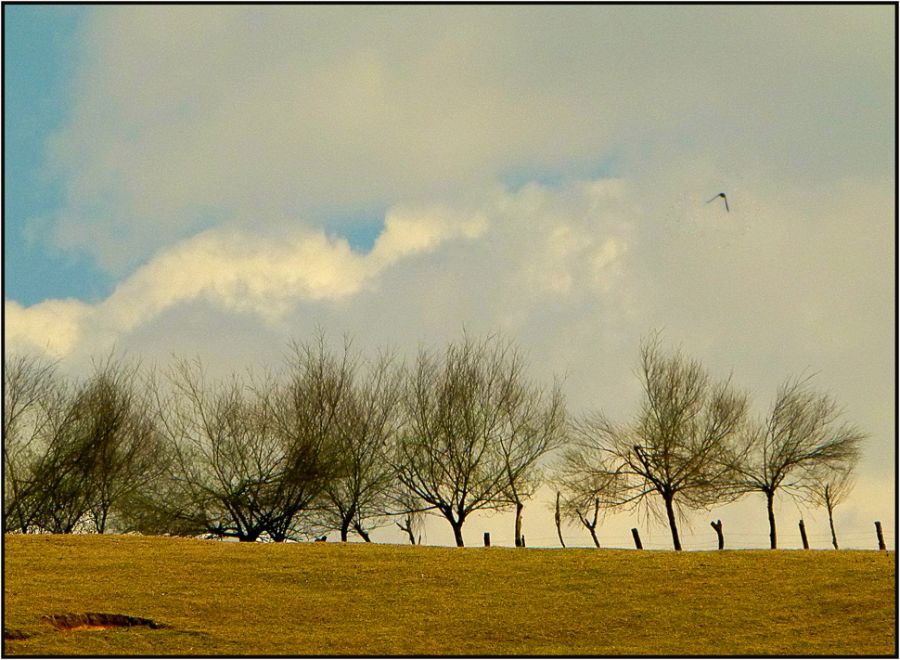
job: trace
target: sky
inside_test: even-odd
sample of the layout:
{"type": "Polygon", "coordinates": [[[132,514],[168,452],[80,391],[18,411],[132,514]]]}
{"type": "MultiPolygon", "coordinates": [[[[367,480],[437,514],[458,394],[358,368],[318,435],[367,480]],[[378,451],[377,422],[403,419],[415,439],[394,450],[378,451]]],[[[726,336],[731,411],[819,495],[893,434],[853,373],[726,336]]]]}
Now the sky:
{"type": "MultiPolygon", "coordinates": [[[[44,353],[76,376],[113,348],[150,365],[168,365],[173,355],[198,356],[217,374],[279,363],[291,339],[307,340],[318,327],[334,338],[348,333],[364,355],[388,346],[406,358],[470,334],[504,333],[521,347],[539,383],[561,376],[570,411],[576,416],[597,410],[624,421],[636,413],[641,391],[635,374],[641,338],[658,329],[667,348],[678,348],[750,392],[756,415],[763,415],[783,380],[804,373],[840,403],[846,417],[869,433],[853,494],[835,513],[847,545],[872,546],[876,519],[894,536],[896,441],[895,6],[741,6],[95,6],[5,5],[4,17],[4,351],[44,353]],[[707,199],[725,191],[731,211],[707,199]]],[[[750,496],[738,503],[688,515],[685,548],[716,547],[709,516],[723,520],[726,542],[753,548],[768,543],[764,500],[750,496]]],[[[784,546],[798,546],[797,519],[804,518],[816,545],[828,546],[827,516],[808,505],[782,498],[777,509],[784,546]]],[[[551,493],[546,488],[525,509],[525,534],[531,545],[555,545],[551,493]]],[[[513,515],[505,513],[474,519],[463,530],[468,544],[490,530],[496,543],[512,545],[513,515]]],[[[600,526],[601,540],[627,548],[636,513],[614,513],[600,526]]],[[[640,520],[651,547],[669,547],[666,527],[640,520]]],[[[452,543],[450,525],[435,519],[426,527],[429,543],[452,543]]],[[[571,545],[591,543],[586,530],[565,528],[571,545]]],[[[402,543],[400,530],[385,528],[372,538],[402,543]]]]}

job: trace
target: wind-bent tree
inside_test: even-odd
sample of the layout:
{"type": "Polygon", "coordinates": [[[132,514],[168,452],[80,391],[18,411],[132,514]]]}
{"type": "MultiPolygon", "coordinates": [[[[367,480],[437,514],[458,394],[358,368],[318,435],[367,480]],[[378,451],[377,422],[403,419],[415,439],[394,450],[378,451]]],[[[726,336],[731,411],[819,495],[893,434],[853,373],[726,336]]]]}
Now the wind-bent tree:
{"type": "Polygon", "coordinates": [[[557,487],[557,507],[561,518],[578,522],[588,530],[596,547],[601,547],[596,531],[599,523],[607,509],[616,505],[620,496],[621,478],[611,463],[609,454],[600,450],[589,442],[581,445],[576,437],[563,453],[561,459],[554,472],[554,482],[557,487]]]}
{"type": "Polygon", "coordinates": [[[809,500],[826,508],[828,515],[833,547],[837,551],[839,547],[835,529],[833,515],[835,507],[847,497],[852,489],[854,481],[851,464],[842,469],[821,471],[812,478],[807,488],[809,500]]]}
{"type": "Polygon", "coordinates": [[[350,352],[349,341],[345,340],[342,353],[338,355],[328,349],[324,335],[320,333],[314,342],[303,344],[293,343],[286,382],[278,386],[269,406],[285,457],[285,468],[278,483],[277,497],[282,501],[281,514],[271,517],[266,529],[272,540],[279,541],[294,537],[300,532],[298,518],[313,509],[327,487],[334,479],[347,474],[347,467],[341,455],[341,447],[338,441],[342,411],[354,408],[346,403],[352,399],[354,365],[350,352]]]}
{"type": "Polygon", "coordinates": [[[615,424],[602,414],[590,415],[576,426],[581,444],[613,456],[613,471],[620,476],[618,504],[646,504],[653,513],[661,500],[671,532],[674,548],[681,551],[676,512],[685,508],[707,508],[728,498],[730,471],[726,461],[728,445],[746,415],[747,397],[732,388],[729,380],[714,383],[699,362],[687,358],[679,351],[667,356],[660,349],[658,336],[654,335],[642,343],[639,375],[643,388],[641,408],[635,419],[628,424],[615,424]]]}
{"type": "Polygon", "coordinates": [[[89,511],[95,530],[101,534],[105,533],[112,522],[112,528],[120,531],[134,499],[139,497],[148,484],[158,478],[164,468],[162,460],[162,442],[150,409],[150,402],[138,379],[137,368],[108,361],[92,379],[85,402],[90,434],[93,439],[94,460],[91,473],[91,496],[89,511]]]}
{"type": "Polygon", "coordinates": [[[788,380],[780,386],[770,411],[764,422],[756,420],[748,423],[730,464],[735,474],[735,489],[744,492],[762,492],[766,498],[770,535],[770,548],[777,548],[777,538],[774,504],[775,495],[780,490],[791,496],[800,496],[823,470],[841,470],[853,465],[859,456],[859,446],[865,435],[856,426],[840,421],[840,412],[835,402],[829,395],[813,391],[807,378],[788,380]]]}
{"type": "Polygon", "coordinates": [[[393,511],[392,515],[403,519],[395,523],[400,530],[406,533],[411,545],[421,544],[421,540],[425,522],[425,513],[430,508],[427,504],[423,506],[421,500],[397,479],[390,500],[393,511]]]}
{"type": "MultiPolygon", "coordinates": [[[[442,357],[422,351],[408,379],[405,398],[407,422],[399,436],[394,463],[403,486],[425,503],[425,508],[439,513],[450,522],[458,546],[463,546],[462,528],[468,516],[474,511],[510,507],[510,473],[523,498],[527,488],[519,478],[528,472],[527,452],[517,455],[516,423],[529,418],[516,406],[522,391],[522,367],[511,345],[494,337],[475,342],[466,335],[461,342],[449,345],[442,357]]],[[[534,419],[543,419],[540,412],[534,419]]]]}
{"type": "Polygon", "coordinates": [[[20,355],[4,358],[3,377],[3,482],[4,486],[3,501],[4,531],[17,530],[26,534],[34,522],[33,490],[35,486],[32,473],[37,452],[41,450],[50,417],[50,406],[58,399],[55,395],[59,385],[54,364],[34,356],[20,355]]]}
{"type": "Polygon", "coordinates": [[[110,358],[100,366],[88,383],[83,396],[83,427],[89,439],[92,462],[89,479],[90,483],[89,515],[96,531],[101,534],[106,532],[111,522],[114,529],[122,531],[122,524],[133,499],[139,497],[146,487],[161,474],[163,468],[161,442],[151,411],[149,399],[139,379],[137,366],[128,365],[110,358]]]}
{"type": "Polygon", "coordinates": [[[558,382],[550,392],[545,392],[527,380],[524,370],[524,363],[514,351],[509,355],[509,394],[504,397],[501,413],[502,430],[497,436],[497,444],[501,455],[504,472],[502,495],[515,509],[515,522],[514,535],[516,548],[524,546],[522,531],[522,513],[525,501],[531,499],[543,480],[543,473],[540,462],[543,457],[565,443],[566,413],[564,400],[558,382]]]}
{"type": "Polygon", "coordinates": [[[396,472],[391,462],[389,452],[393,439],[402,421],[401,410],[401,375],[387,356],[383,356],[362,376],[355,368],[351,370],[351,384],[342,399],[337,418],[335,445],[340,464],[337,476],[325,485],[323,497],[327,527],[339,529],[342,541],[346,541],[351,528],[366,542],[371,541],[365,522],[384,518],[391,510],[392,495],[396,482],[396,472]]]}
{"type": "Polygon", "coordinates": [[[255,541],[265,532],[271,518],[282,513],[282,503],[277,497],[278,483],[287,467],[286,453],[268,411],[267,402],[233,376],[226,382],[208,383],[201,362],[179,361],[169,373],[170,395],[160,398],[157,412],[174,457],[172,478],[177,487],[166,504],[170,515],[183,527],[220,536],[234,537],[242,541],[255,541]]]}
{"type": "Polygon", "coordinates": [[[174,454],[174,482],[179,485],[167,506],[171,516],[181,525],[221,536],[237,537],[240,541],[255,541],[265,534],[275,541],[283,541],[297,534],[298,516],[309,509],[335,471],[334,441],[337,413],[347,382],[346,365],[332,358],[321,343],[317,347],[296,345],[286,374],[280,381],[271,376],[244,383],[233,376],[229,381],[207,383],[201,363],[180,361],[169,376],[173,394],[159,400],[158,413],[174,454]]]}
{"type": "Polygon", "coordinates": [[[139,386],[137,368],[110,357],[101,363],[95,363],[93,373],[86,379],[71,386],[57,388],[52,404],[47,407],[46,445],[33,463],[30,499],[35,513],[34,521],[39,528],[56,533],[69,533],[78,528],[91,528],[100,533],[107,531],[112,515],[121,516],[129,500],[158,470],[158,440],[143,392],[139,386]]]}
{"type": "Polygon", "coordinates": [[[562,533],[562,524],[561,501],[561,493],[557,491],[555,506],[555,525],[557,529],[558,537],[561,545],[564,549],[566,547],[562,533]]]}

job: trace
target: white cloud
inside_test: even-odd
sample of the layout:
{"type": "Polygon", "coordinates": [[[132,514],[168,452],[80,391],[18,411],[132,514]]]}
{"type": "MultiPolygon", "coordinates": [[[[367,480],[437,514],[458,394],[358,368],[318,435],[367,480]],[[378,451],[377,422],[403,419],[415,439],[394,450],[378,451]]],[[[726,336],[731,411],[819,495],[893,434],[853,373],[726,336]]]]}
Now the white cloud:
{"type": "Polygon", "coordinates": [[[384,221],[384,230],[376,241],[371,254],[371,259],[378,268],[388,265],[409,254],[430,251],[446,240],[457,236],[469,239],[478,238],[487,228],[488,222],[484,215],[479,214],[471,215],[461,214],[445,207],[420,208],[410,207],[401,207],[389,210],[384,221]]]}
{"type": "Polygon", "coordinates": [[[672,166],[672,152],[690,149],[720,171],[775,165],[783,176],[806,179],[890,166],[892,155],[878,127],[890,124],[892,40],[888,10],[831,8],[431,7],[93,7],[83,33],[70,117],[50,141],[51,164],[65,183],[65,202],[55,215],[54,240],[64,248],[91,253],[103,267],[122,274],[168,245],[213,224],[234,223],[248,230],[248,223],[298,214],[317,227],[330,210],[385,208],[406,200],[444,199],[451,205],[518,169],[589,175],[615,154],[633,170],[672,166]]]}
{"type": "Polygon", "coordinates": [[[4,300],[4,339],[5,347],[31,352],[44,353],[54,358],[63,357],[71,353],[78,343],[84,340],[82,324],[91,312],[90,306],[78,300],[69,299],[65,300],[48,300],[26,308],[12,300],[4,300]]]}
{"type": "Polygon", "coordinates": [[[92,350],[128,335],[172,308],[202,301],[229,312],[253,314],[264,324],[278,324],[304,304],[320,302],[335,303],[353,298],[378,285],[384,271],[418,267],[415,256],[441,251],[453,261],[455,244],[464,245],[464,251],[490,261],[494,281],[505,281],[506,295],[521,295],[522,290],[532,291],[536,285],[550,293],[566,293],[582,275],[574,269],[574,254],[592,250],[605,256],[603,264],[593,260],[591,273],[612,272],[614,260],[623,250],[624,236],[602,236],[612,230],[605,223],[593,193],[596,184],[576,184],[569,189],[552,190],[531,186],[515,194],[499,189],[485,199],[479,209],[454,209],[440,205],[401,205],[386,212],[383,231],[368,254],[353,251],[345,240],[306,230],[259,235],[236,229],[210,229],[165,249],[122,281],[108,298],[93,306],[75,301],[49,301],[27,308],[11,301],[7,302],[7,340],[9,347],[40,346],[57,355],[92,350]],[[565,291],[554,290],[553,281],[566,281],[565,291]],[[509,264],[528,263],[528,268],[509,270],[509,264]]]}
{"type": "Polygon", "coordinates": [[[121,283],[110,298],[101,305],[111,323],[126,332],[173,305],[203,297],[229,309],[255,312],[264,318],[277,317],[296,300],[338,299],[356,292],[367,277],[363,260],[353,253],[345,241],[332,241],[322,234],[304,233],[281,240],[274,240],[236,231],[210,230],[164,251],[121,283]]]}

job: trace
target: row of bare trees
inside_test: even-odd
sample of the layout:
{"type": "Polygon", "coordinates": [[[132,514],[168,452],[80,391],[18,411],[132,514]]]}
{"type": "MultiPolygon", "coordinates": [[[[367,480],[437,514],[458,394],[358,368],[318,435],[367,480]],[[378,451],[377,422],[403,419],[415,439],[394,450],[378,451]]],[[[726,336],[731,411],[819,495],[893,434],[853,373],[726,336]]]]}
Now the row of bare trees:
{"type": "Polygon", "coordinates": [[[565,435],[565,410],[558,385],[546,391],[529,381],[520,354],[510,342],[494,337],[478,340],[465,337],[441,353],[422,351],[411,369],[405,369],[387,354],[367,363],[354,353],[348,343],[332,352],[322,337],[308,344],[294,344],[281,372],[211,380],[200,362],[180,360],[164,374],[141,374],[137,368],[111,358],[95,366],[91,376],[76,384],[59,377],[52,366],[34,358],[16,357],[5,362],[4,471],[4,529],[66,533],[78,530],[217,535],[251,542],[266,536],[275,542],[337,530],[345,541],[352,532],[369,542],[371,529],[397,517],[413,543],[427,511],[447,518],[461,546],[463,524],[472,511],[507,508],[516,510],[516,538],[521,539],[521,510],[541,481],[541,457],[562,445],[565,435]]]}
{"type": "Polygon", "coordinates": [[[783,386],[767,419],[754,421],[748,414],[748,398],[728,381],[714,382],[697,361],[662,351],[655,336],[642,344],[640,376],[644,391],[640,409],[631,421],[616,423],[600,412],[570,421],[558,381],[546,388],[529,379],[522,356],[512,343],[499,337],[463,338],[440,352],[422,350],[408,369],[386,354],[364,361],[346,341],[340,350],[330,350],[322,336],[307,344],[293,344],[280,371],[212,380],[199,361],[178,360],[164,373],[148,373],[113,357],[96,364],[90,376],[77,382],[62,378],[52,365],[35,358],[11,357],[4,364],[4,530],[24,532],[104,531],[212,535],[243,540],[309,538],[333,530],[369,541],[371,529],[394,521],[416,544],[425,513],[445,517],[461,547],[463,524],[474,511],[514,510],[516,546],[523,545],[522,510],[542,482],[551,480],[562,494],[562,514],[583,523],[599,546],[596,532],[602,513],[612,507],[644,506],[665,516],[679,550],[678,513],[727,502],[754,490],[767,495],[772,547],[777,545],[772,501],[777,491],[818,495],[830,512],[847,489],[863,435],[856,427],[841,423],[833,400],[810,389],[809,380],[793,380],[783,386]]]}
{"type": "Polygon", "coordinates": [[[834,506],[848,493],[864,435],[858,427],[842,421],[839,407],[829,395],[813,390],[809,378],[787,380],[778,391],[767,416],[755,419],[749,412],[749,397],[733,385],[730,379],[714,381],[701,364],[677,351],[667,355],[661,348],[657,334],[642,343],[639,373],[644,394],[638,411],[631,420],[617,423],[602,413],[589,414],[573,424],[572,440],[563,452],[556,479],[562,498],[560,506],[563,515],[587,527],[597,545],[596,527],[603,510],[615,506],[641,507],[665,519],[670,529],[675,550],[681,550],[677,515],[691,509],[705,509],[730,502],[748,493],[762,493],[766,499],[771,549],[778,546],[773,502],[777,492],[823,504],[828,511],[834,547],[838,548],[833,519],[834,506]]]}

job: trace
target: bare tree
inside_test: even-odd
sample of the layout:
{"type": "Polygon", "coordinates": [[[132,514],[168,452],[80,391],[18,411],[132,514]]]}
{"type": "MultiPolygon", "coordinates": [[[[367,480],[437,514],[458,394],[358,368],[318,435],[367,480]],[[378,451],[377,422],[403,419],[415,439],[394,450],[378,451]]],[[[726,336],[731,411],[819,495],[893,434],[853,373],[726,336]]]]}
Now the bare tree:
{"type": "Polygon", "coordinates": [[[287,378],[277,389],[271,409],[287,455],[287,469],[281,482],[282,496],[288,504],[284,509],[282,516],[271,521],[268,532],[277,541],[296,535],[297,516],[312,509],[334,479],[347,475],[349,469],[341,453],[340,441],[342,413],[353,408],[351,400],[355,367],[350,350],[350,342],[345,338],[342,354],[338,355],[329,350],[324,335],[321,331],[314,341],[303,344],[292,342],[287,378]]]}
{"type": "Polygon", "coordinates": [[[576,426],[582,445],[599,452],[608,452],[613,458],[613,472],[620,476],[618,504],[646,504],[651,512],[658,513],[657,504],[661,500],[676,551],[681,549],[676,513],[685,508],[707,508],[728,498],[730,473],[726,460],[729,443],[745,417],[747,406],[747,396],[734,390],[728,380],[714,383],[699,362],[687,358],[679,350],[667,356],[660,350],[658,334],[642,341],[640,375],[644,394],[640,412],[630,424],[615,424],[602,414],[588,416],[576,426]]]}
{"type": "Polygon", "coordinates": [[[127,364],[111,356],[95,367],[95,372],[82,394],[83,415],[86,423],[84,430],[90,439],[92,462],[89,478],[89,515],[96,531],[102,534],[108,530],[111,515],[122,518],[131,501],[152,481],[159,476],[163,467],[161,461],[161,443],[151,411],[150,401],[140,382],[137,365],[127,364]]]}
{"type": "Polygon", "coordinates": [[[51,395],[45,399],[40,427],[40,442],[31,464],[28,499],[33,522],[38,528],[57,533],[69,533],[78,528],[106,532],[111,513],[121,511],[130,495],[136,492],[153,473],[156,465],[155,432],[137,384],[138,367],[126,364],[111,355],[101,362],[94,362],[94,372],[82,381],[70,384],[61,381],[49,390],[51,395]]]}
{"type": "Polygon", "coordinates": [[[555,470],[554,481],[558,488],[557,507],[561,518],[579,522],[588,530],[596,547],[601,547],[597,535],[597,528],[604,512],[611,507],[616,505],[620,496],[621,478],[610,461],[610,454],[600,450],[589,441],[581,444],[576,436],[573,443],[566,448],[555,470]]]}
{"type": "Polygon", "coordinates": [[[815,476],[831,469],[840,471],[855,463],[859,454],[859,446],[865,435],[856,426],[840,421],[840,411],[832,398],[811,388],[809,378],[799,379],[789,379],[780,386],[770,412],[764,421],[755,420],[748,423],[730,461],[735,474],[735,488],[742,492],[761,492],[766,496],[771,548],[777,548],[777,537],[774,504],[775,495],[780,490],[792,496],[802,495],[815,480],[815,476]]]}
{"type": "Polygon", "coordinates": [[[383,356],[362,376],[356,369],[350,368],[351,382],[342,397],[336,421],[336,449],[340,464],[338,474],[324,486],[325,517],[329,520],[328,527],[339,529],[342,541],[346,541],[351,528],[366,542],[371,541],[366,522],[382,519],[390,512],[392,492],[396,482],[396,473],[389,456],[391,443],[402,421],[401,410],[401,374],[388,356],[383,356]]]}
{"type": "Polygon", "coordinates": [[[34,356],[21,355],[4,358],[3,379],[4,400],[3,407],[3,477],[4,486],[3,507],[4,531],[15,529],[25,534],[34,522],[33,489],[35,485],[32,473],[36,457],[49,422],[49,408],[58,398],[55,394],[59,386],[54,364],[34,356]]]}
{"type": "Polygon", "coordinates": [[[826,508],[828,515],[833,547],[837,551],[839,547],[835,529],[833,515],[835,507],[847,497],[852,490],[854,482],[852,467],[848,465],[841,469],[820,471],[811,479],[807,487],[808,496],[811,501],[826,508]]]}
{"type": "Polygon", "coordinates": [[[268,411],[268,400],[257,393],[263,391],[269,393],[267,386],[254,391],[233,376],[227,381],[213,384],[207,383],[201,362],[179,361],[169,373],[170,396],[159,398],[158,413],[174,456],[173,478],[178,487],[171,495],[168,510],[188,529],[204,530],[212,534],[235,537],[242,541],[255,541],[266,531],[272,518],[282,515],[285,503],[279,495],[280,481],[288,468],[287,453],[268,411]]]}
{"type": "Polygon", "coordinates": [[[421,544],[421,529],[423,521],[422,517],[417,511],[412,511],[404,514],[404,520],[396,523],[400,530],[406,533],[409,540],[412,545],[421,544]]]}
{"type": "Polygon", "coordinates": [[[521,366],[511,345],[491,337],[477,342],[465,335],[461,343],[449,345],[442,357],[422,351],[408,380],[406,398],[407,424],[399,437],[395,462],[401,484],[425,503],[427,509],[437,512],[450,522],[457,546],[463,546],[462,528],[467,518],[473,511],[509,507],[509,474],[502,446],[513,447],[509,414],[520,386],[521,366]]]}
{"type": "Polygon", "coordinates": [[[497,435],[497,445],[501,455],[504,472],[502,495],[515,509],[515,524],[514,535],[516,548],[524,545],[522,534],[522,513],[525,501],[532,497],[544,478],[540,462],[543,457],[562,446],[565,441],[566,415],[564,400],[558,382],[550,392],[545,392],[527,380],[524,370],[524,365],[516,352],[512,351],[509,357],[508,394],[503,397],[501,415],[502,429],[497,435]]]}
{"type": "MultiPolygon", "coordinates": [[[[406,533],[411,545],[421,544],[426,512],[431,508],[426,503],[423,507],[422,501],[417,495],[404,486],[400,480],[396,478],[390,500],[391,516],[401,517],[401,521],[395,523],[400,530],[406,533]]],[[[397,476],[395,465],[395,477],[397,476]]]]}
{"type": "Polygon", "coordinates": [[[342,356],[330,352],[322,335],[308,344],[292,343],[285,370],[243,382],[234,376],[228,381],[208,384],[199,362],[179,362],[170,376],[171,394],[158,397],[158,411],[173,454],[173,488],[167,489],[165,505],[156,517],[149,516],[148,525],[165,524],[166,517],[182,529],[197,529],[221,536],[232,536],[244,541],[254,541],[265,535],[277,542],[327,530],[321,525],[327,489],[333,485],[331,494],[339,498],[349,490],[355,499],[349,521],[361,535],[366,533],[363,523],[374,507],[377,487],[360,473],[363,469],[370,478],[379,459],[360,447],[358,453],[360,470],[354,476],[352,442],[370,441],[369,448],[375,447],[374,432],[388,433],[390,420],[377,418],[388,388],[375,380],[354,395],[353,384],[354,366],[346,342],[342,356]]]}
{"type": "Polygon", "coordinates": [[[562,524],[561,501],[561,492],[557,490],[557,494],[555,504],[555,527],[556,525],[559,540],[562,547],[566,548],[562,533],[562,524]]]}
{"type": "Polygon", "coordinates": [[[32,473],[32,506],[34,513],[33,521],[37,529],[51,533],[64,534],[71,533],[85,524],[90,508],[91,469],[94,458],[89,436],[84,431],[85,421],[81,418],[80,402],[77,398],[51,410],[52,417],[46,449],[37,456],[32,473]]]}

